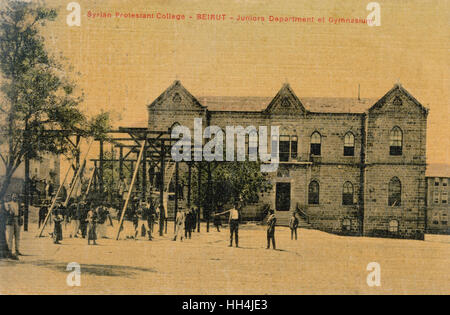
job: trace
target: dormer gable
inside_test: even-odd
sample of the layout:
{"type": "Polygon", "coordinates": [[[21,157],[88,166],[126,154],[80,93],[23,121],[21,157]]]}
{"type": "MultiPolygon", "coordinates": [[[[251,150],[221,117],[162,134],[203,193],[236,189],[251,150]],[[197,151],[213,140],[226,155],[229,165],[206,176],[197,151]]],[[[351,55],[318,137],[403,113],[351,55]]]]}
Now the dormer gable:
{"type": "Polygon", "coordinates": [[[306,111],[303,105],[299,99],[291,88],[289,84],[285,83],[276,95],[272,100],[264,111],[265,113],[276,114],[304,114],[306,111]]]}
{"type": "Polygon", "coordinates": [[[173,110],[180,111],[193,111],[204,110],[206,107],[200,104],[200,102],[182,85],[180,81],[175,80],[172,85],[168,87],[165,91],[148,106],[148,110],[159,110],[166,111],[164,110],[173,111],[173,110]]]}
{"type": "Polygon", "coordinates": [[[419,112],[424,115],[428,115],[428,108],[425,107],[416,99],[400,84],[395,84],[393,88],[390,90],[371,107],[369,108],[369,112],[402,112],[408,113],[419,112]]]}

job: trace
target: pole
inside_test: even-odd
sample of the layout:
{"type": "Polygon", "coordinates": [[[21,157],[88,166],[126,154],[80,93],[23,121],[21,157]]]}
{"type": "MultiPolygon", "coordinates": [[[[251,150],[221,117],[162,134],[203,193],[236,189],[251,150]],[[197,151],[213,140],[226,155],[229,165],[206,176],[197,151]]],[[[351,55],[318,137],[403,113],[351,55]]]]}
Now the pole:
{"type": "Polygon", "coordinates": [[[176,229],[176,218],[178,210],[178,202],[179,194],[178,190],[179,180],[179,164],[178,162],[174,162],[176,163],[175,166],[175,202],[174,221],[174,232],[176,229]]]}
{"type": "Polygon", "coordinates": [[[104,185],[104,176],[103,170],[104,172],[103,166],[104,168],[103,153],[103,141],[101,140],[100,139],[99,144],[100,148],[99,157],[100,168],[98,169],[100,170],[99,175],[100,188],[100,192],[103,193],[104,185]]]}
{"type": "MultiPolygon", "coordinates": [[[[25,154],[25,170],[24,191],[24,231],[28,231],[28,220],[29,214],[30,194],[30,165],[29,150],[28,148],[25,154]]],[[[28,147],[28,142],[27,145],[28,147]]]]}
{"type": "Polygon", "coordinates": [[[197,221],[198,223],[197,228],[197,232],[200,232],[200,220],[201,202],[201,187],[202,183],[201,176],[202,171],[201,170],[201,164],[199,163],[197,164],[198,170],[198,186],[197,190],[198,198],[198,206],[197,221]]]}
{"type": "Polygon", "coordinates": [[[161,141],[161,149],[160,147],[161,152],[161,156],[160,165],[161,163],[160,170],[160,205],[159,232],[160,236],[163,236],[164,226],[165,217],[164,200],[164,180],[165,160],[165,152],[164,141],[161,141]]]}
{"type": "Polygon", "coordinates": [[[188,163],[188,188],[187,205],[190,210],[191,202],[191,183],[192,171],[192,167],[191,163],[188,163]]]}
{"type": "Polygon", "coordinates": [[[118,240],[123,222],[123,220],[129,201],[133,188],[137,175],[141,158],[142,158],[143,152],[145,148],[145,142],[147,141],[143,141],[138,158],[136,162],[136,167],[135,167],[131,183],[129,189],[127,193],[127,197],[124,204],[121,215],[118,227],[116,236],[116,240],[118,240]]]}

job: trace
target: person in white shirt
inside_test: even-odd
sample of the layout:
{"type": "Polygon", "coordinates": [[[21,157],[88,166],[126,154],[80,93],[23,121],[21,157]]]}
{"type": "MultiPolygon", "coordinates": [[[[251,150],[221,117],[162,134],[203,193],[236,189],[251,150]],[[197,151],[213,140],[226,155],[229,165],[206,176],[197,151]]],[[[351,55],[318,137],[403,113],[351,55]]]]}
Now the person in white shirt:
{"type": "Polygon", "coordinates": [[[220,213],[215,214],[215,216],[217,216],[229,212],[229,216],[230,236],[230,242],[229,247],[232,247],[233,241],[233,236],[234,234],[235,243],[236,247],[239,247],[238,231],[239,227],[239,218],[240,220],[239,206],[238,202],[234,202],[234,207],[227,211],[220,213]]]}
{"type": "Polygon", "coordinates": [[[7,202],[5,204],[5,209],[7,214],[6,227],[7,242],[9,251],[12,258],[17,258],[17,256],[22,255],[19,250],[20,246],[20,231],[22,223],[22,214],[19,206],[18,199],[16,194],[12,194],[12,196],[8,198],[7,202]],[[12,255],[12,251],[13,239],[15,242],[15,255],[16,256],[12,255]]]}

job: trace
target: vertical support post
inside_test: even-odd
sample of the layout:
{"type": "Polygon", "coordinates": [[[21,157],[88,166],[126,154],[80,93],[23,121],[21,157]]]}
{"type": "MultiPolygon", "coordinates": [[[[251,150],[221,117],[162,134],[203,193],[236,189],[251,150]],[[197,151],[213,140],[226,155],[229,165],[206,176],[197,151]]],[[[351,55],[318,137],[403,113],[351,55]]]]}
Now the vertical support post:
{"type": "Polygon", "coordinates": [[[119,174],[120,180],[123,180],[124,177],[123,172],[123,147],[120,147],[119,150],[119,174]]]}
{"type": "Polygon", "coordinates": [[[187,205],[190,210],[191,204],[191,189],[192,165],[191,163],[188,163],[188,188],[187,205]]]}
{"type": "Polygon", "coordinates": [[[179,190],[179,162],[175,162],[175,202],[174,221],[174,232],[176,229],[176,218],[178,210],[178,206],[179,190]]]}
{"type": "Polygon", "coordinates": [[[29,150],[29,146],[27,142],[27,147],[28,147],[27,151],[25,154],[25,170],[24,191],[24,231],[28,231],[28,221],[29,213],[30,193],[30,165],[29,150]]]}
{"type": "Polygon", "coordinates": [[[212,194],[213,196],[212,189],[212,179],[211,166],[211,162],[208,162],[208,166],[207,171],[208,172],[207,185],[208,189],[207,194],[207,210],[206,214],[207,224],[207,232],[209,232],[210,214],[211,216],[212,206],[212,194]]]}
{"type": "Polygon", "coordinates": [[[76,157],[75,155],[76,163],[76,169],[79,169],[80,167],[80,155],[79,144],[81,139],[80,135],[77,135],[76,138],[76,157]]]}
{"type": "Polygon", "coordinates": [[[94,161],[94,166],[97,171],[96,172],[94,178],[94,186],[97,191],[98,191],[98,165],[97,161],[94,161]]]}
{"type": "Polygon", "coordinates": [[[103,140],[100,140],[99,143],[100,148],[99,157],[99,165],[100,163],[99,172],[99,180],[100,188],[99,186],[100,192],[102,192],[103,194],[104,188],[104,170],[103,151],[103,140]]]}
{"type": "Polygon", "coordinates": [[[200,221],[201,215],[200,217],[201,207],[201,192],[202,182],[201,178],[202,174],[201,165],[200,163],[197,163],[198,171],[197,196],[198,204],[197,223],[198,223],[197,228],[197,232],[200,232],[200,221]]]}
{"type": "MultiPolygon", "coordinates": [[[[144,200],[147,196],[147,148],[145,147],[144,150],[143,154],[142,167],[142,197],[144,200]]],[[[145,134],[145,145],[146,146],[147,144],[147,134],[145,134]]]]}
{"type": "Polygon", "coordinates": [[[159,186],[160,192],[160,207],[159,232],[160,236],[163,236],[164,227],[165,219],[164,198],[164,182],[165,160],[165,151],[164,140],[161,140],[160,165],[160,188],[159,186]]]}

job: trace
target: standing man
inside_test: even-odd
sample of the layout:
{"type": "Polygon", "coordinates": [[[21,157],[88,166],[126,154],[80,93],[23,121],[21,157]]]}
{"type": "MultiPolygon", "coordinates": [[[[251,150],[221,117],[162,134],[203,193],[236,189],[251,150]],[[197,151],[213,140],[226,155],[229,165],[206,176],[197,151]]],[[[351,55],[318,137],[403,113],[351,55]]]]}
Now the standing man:
{"type": "Polygon", "coordinates": [[[180,241],[183,241],[184,234],[185,222],[186,218],[184,210],[180,207],[178,212],[177,213],[175,223],[175,235],[173,239],[173,241],[176,241],[177,237],[180,236],[180,241]]]}
{"type": "Polygon", "coordinates": [[[18,199],[16,194],[12,194],[8,201],[5,205],[7,219],[6,222],[6,229],[7,241],[9,252],[10,257],[17,259],[17,255],[18,256],[22,255],[19,249],[20,247],[20,230],[23,223],[23,217],[22,219],[23,214],[18,203],[18,199]],[[13,239],[15,242],[15,255],[12,254],[12,249],[13,239]]]}
{"type": "Polygon", "coordinates": [[[275,240],[275,229],[276,219],[273,208],[272,210],[271,208],[269,211],[269,216],[267,222],[267,249],[271,248],[270,247],[270,242],[272,239],[272,246],[274,250],[276,249],[275,240]]]}
{"type": "Polygon", "coordinates": [[[230,212],[229,216],[230,236],[230,242],[229,247],[232,247],[233,241],[233,233],[235,237],[235,243],[236,247],[240,247],[238,245],[239,241],[238,237],[239,223],[240,216],[238,208],[239,206],[238,202],[234,202],[234,208],[230,209],[229,212],[230,212]]]}
{"type": "Polygon", "coordinates": [[[148,234],[149,240],[152,240],[152,235],[154,226],[155,218],[156,215],[154,201],[153,203],[151,199],[149,199],[146,204],[147,208],[147,222],[149,229],[148,234]]]}
{"type": "Polygon", "coordinates": [[[146,202],[142,202],[140,199],[136,214],[137,216],[138,221],[137,228],[135,232],[135,239],[137,239],[144,235],[144,230],[147,235],[151,235],[149,233],[150,228],[148,224],[148,212],[147,210],[148,206],[146,202]]]}
{"type": "Polygon", "coordinates": [[[293,211],[292,216],[289,221],[289,226],[291,230],[291,239],[292,241],[295,233],[295,240],[297,240],[297,230],[299,222],[294,212],[293,211]]]}

